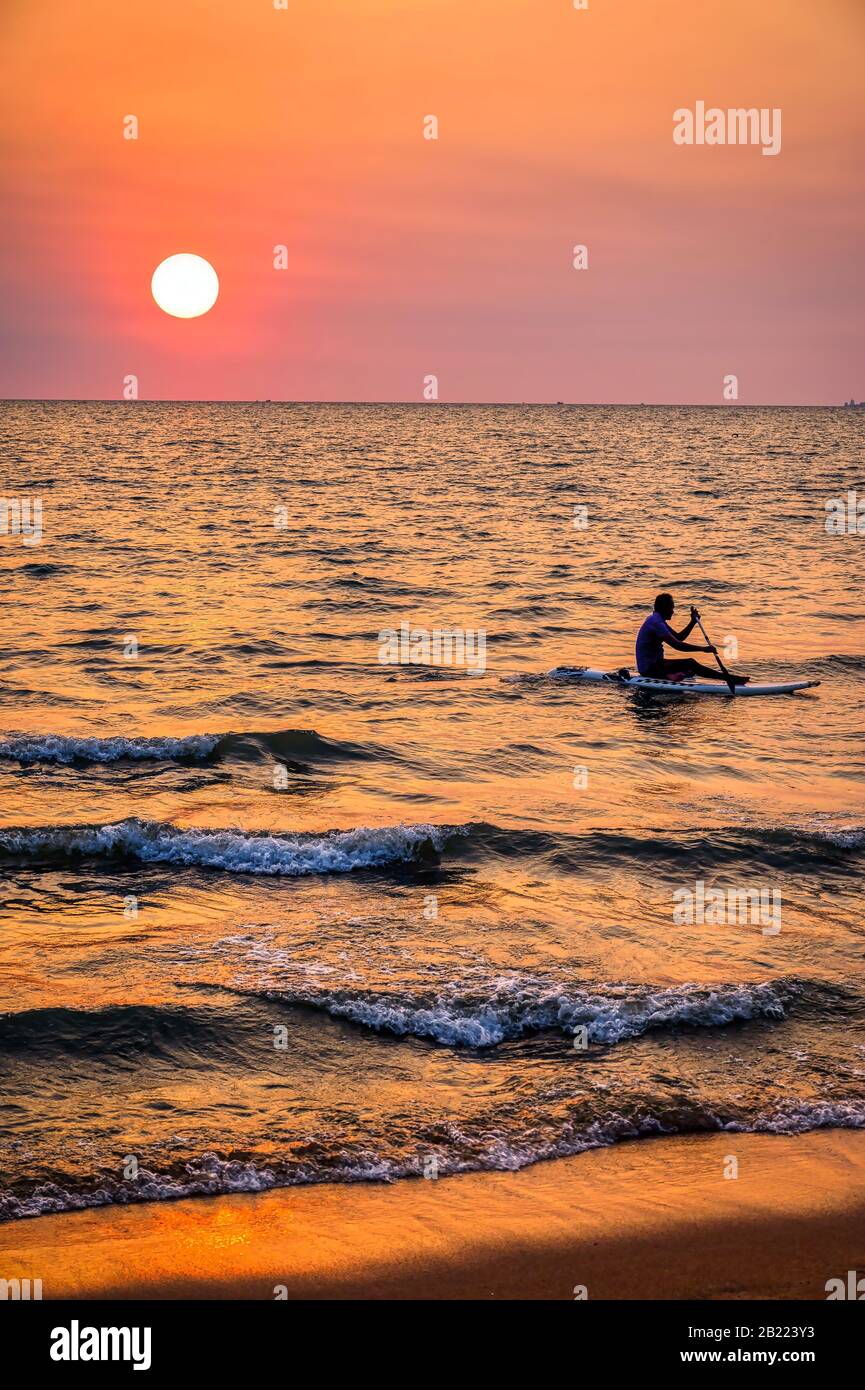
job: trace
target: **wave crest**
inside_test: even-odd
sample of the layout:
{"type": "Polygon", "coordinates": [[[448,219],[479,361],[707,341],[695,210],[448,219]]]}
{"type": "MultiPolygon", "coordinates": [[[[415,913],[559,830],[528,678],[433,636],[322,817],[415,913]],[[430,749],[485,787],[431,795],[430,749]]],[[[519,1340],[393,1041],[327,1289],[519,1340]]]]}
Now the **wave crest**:
{"type": "Polygon", "coordinates": [[[220,741],[221,735],[194,735],[182,737],[80,737],[46,734],[15,736],[0,740],[0,759],[15,761],[24,766],[45,763],[67,766],[87,764],[107,764],[124,760],[143,761],[202,761],[211,755],[220,741]]]}
{"type": "Polygon", "coordinates": [[[698,1106],[677,1121],[650,1108],[630,1116],[613,1111],[583,1126],[575,1125],[555,1139],[536,1134],[523,1140],[486,1131],[465,1149],[426,1142],[422,1153],[391,1158],[371,1147],[289,1160],[275,1154],[270,1161],[203,1153],[172,1172],[160,1172],[142,1165],[135,1180],[121,1181],[103,1171],[85,1183],[40,1182],[28,1193],[0,1191],[0,1222],[74,1210],[233,1193],[256,1193],[278,1188],[329,1182],[387,1182],[424,1175],[430,1156],[435,1153],[440,1177],[471,1171],[516,1171],[540,1161],[573,1156],[588,1150],[661,1135],[716,1132],[763,1133],[794,1135],[821,1128],[865,1129],[865,1102],[801,1100],[746,1120],[726,1119],[709,1107],[698,1106]]]}
{"type": "Polygon", "coordinates": [[[558,1032],[571,1038],[584,1027],[587,1044],[615,1044],[664,1027],[716,1027],[752,1019],[784,1019],[786,1007],[804,988],[791,980],[750,984],[684,985],[665,988],[616,985],[564,989],[518,975],[494,981],[485,994],[452,986],[429,998],[411,998],[370,991],[261,990],[262,996],[290,1004],[312,1007],[379,1032],[428,1039],[447,1046],[483,1049],[539,1032],[558,1032]]]}
{"type": "Polygon", "coordinates": [[[23,766],[42,764],[81,766],[129,761],[156,761],[185,763],[227,759],[243,761],[269,759],[289,761],[372,760],[388,755],[376,746],[329,739],[312,730],[289,729],[262,732],[198,734],[182,736],[74,736],[49,733],[12,735],[0,740],[0,760],[14,761],[23,766]]]}
{"type": "Polygon", "coordinates": [[[10,828],[0,831],[0,857],[55,861],[85,858],[116,859],[217,869],[234,873],[295,876],[345,872],[399,862],[428,859],[440,853],[450,838],[467,833],[467,828],[421,824],[316,832],[276,833],[210,829],[183,829],[168,823],[132,818],[107,825],[10,828]]]}

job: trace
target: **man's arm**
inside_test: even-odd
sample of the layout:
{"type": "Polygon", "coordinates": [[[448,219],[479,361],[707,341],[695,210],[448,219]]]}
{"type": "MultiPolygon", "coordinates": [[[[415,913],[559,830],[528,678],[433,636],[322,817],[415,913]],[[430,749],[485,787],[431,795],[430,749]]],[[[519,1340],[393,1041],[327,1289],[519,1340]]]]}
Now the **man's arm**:
{"type": "MultiPolygon", "coordinates": [[[[673,634],[679,641],[684,643],[698,621],[699,614],[696,608],[692,607],[690,620],[686,626],[679,632],[673,634]]],[[[709,650],[701,645],[693,648],[679,648],[683,650],[709,650]]],[[[670,629],[671,633],[674,630],[670,629]]]]}
{"type": "Polygon", "coordinates": [[[699,618],[699,612],[692,607],[690,621],[678,634],[665,623],[667,634],[664,640],[676,650],[688,652],[703,652],[710,653],[717,650],[713,645],[689,644],[684,639],[689,635],[699,618]]]}
{"type": "MultiPolygon", "coordinates": [[[[714,645],[691,644],[683,641],[678,637],[667,639],[669,645],[680,651],[691,652],[702,652],[711,653],[717,650],[714,645]]],[[[684,630],[685,632],[690,631],[690,628],[684,630]]]]}

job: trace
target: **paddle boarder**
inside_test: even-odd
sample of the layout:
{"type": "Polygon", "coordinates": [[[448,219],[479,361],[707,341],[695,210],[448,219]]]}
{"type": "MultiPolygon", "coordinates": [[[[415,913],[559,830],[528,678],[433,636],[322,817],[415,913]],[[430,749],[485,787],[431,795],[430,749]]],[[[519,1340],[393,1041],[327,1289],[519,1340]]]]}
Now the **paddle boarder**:
{"type": "MultiPolygon", "coordinates": [[[[676,632],[668,625],[675,609],[674,598],[668,593],[661,593],[655,598],[653,611],[643,622],[636,639],[636,662],[640,676],[679,680],[687,676],[700,675],[714,680],[717,672],[691,658],[666,658],[663,649],[665,643],[678,651],[718,653],[715,645],[689,644],[686,640],[701,618],[698,610],[692,606],[690,620],[680,632],[676,632]]],[[[745,685],[749,678],[735,675],[722,666],[726,679],[736,685],[745,685]]]]}

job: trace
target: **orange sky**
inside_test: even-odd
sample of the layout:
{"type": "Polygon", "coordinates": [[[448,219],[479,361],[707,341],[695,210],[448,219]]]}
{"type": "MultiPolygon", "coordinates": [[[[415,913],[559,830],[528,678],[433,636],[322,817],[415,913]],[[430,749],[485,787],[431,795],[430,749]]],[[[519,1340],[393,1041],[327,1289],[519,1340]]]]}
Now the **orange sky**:
{"type": "Polygon", "coordinates": [[[261,0],[6,0],[1,22],[4,57],[1,394],[7,396],[120,398],[125,375],[137,374],[142,397],[421,400],[424,376],[437,374],[441,400],[705,401],[721,404],[723,375],[737,374],[741,402],[831,402],[864,397],[862,155],[865,139],[860,73],[865,57],[865,4],[857,0],[599,0],[576,12],[572,0],[288,0],[287,11],[261,0]],[[709,105],[782,108],[783,146],[776,159],[753,147],[676,147],[672,112],[700,99],[709,105]],[[222,293],[212,313],[194,321],[170,319],[153,304],[148,284],[157,262],[177,251],[198,251],[218,269],[222,293]],[[423,140],[422,119],[433,113],[440,121],[439,141],[423,140]],[[123,117],[133,113],[141,125],[137,142],[122,139],[123,117]],[[575,243],[589,246],[589,270],[571,268],[575,243]],[[289,270],[273,269],[273,247],[288,246],[289,270]]]}

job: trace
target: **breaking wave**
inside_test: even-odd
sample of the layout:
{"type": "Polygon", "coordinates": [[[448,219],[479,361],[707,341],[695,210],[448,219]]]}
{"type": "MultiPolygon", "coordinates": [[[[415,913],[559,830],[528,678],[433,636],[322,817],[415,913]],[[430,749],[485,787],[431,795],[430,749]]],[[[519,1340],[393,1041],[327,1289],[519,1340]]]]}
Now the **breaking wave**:
{"type": "Polygon", "coordinates": [[[387,756],[384,749],[328,739],[311,730],[291,729],[265,732],[196,734],[178,737],[110,736],[71,736],[55,734],[19,734],[0,739],[0,759],[17,762],[23,766],[42,764],[82,767],[87,765],[146,761],[188,763],[229,760],[246,761],[265,758],[283,760],[364,760],[387,756]]]}
{"type": "Polygon", "coordinates": [[[202,761],[209,757],[220,742],[220,735],[195,735],[177,738],[111,737],[77,737],[46,734],[14,736],[0,740],[0,759],[15,761],[25,766],[41,763],[58,764],[65,766],[133,761],[167,761],[190,762],[202,761]]]}
{"type": "Polygon", "coordinates": [[[264,997],[315,1008],[382,1033],[428,1039],[443,1045],[481,1049],[536,1033],[554,1031],[573,1038],[583,1028],[586,1044],[614,1044],[656,1029],[680,1027],[721,1027],[737,1021],[785,1018],[785,1009],[804,987],[792,981],[707,987],[692,985],[657,988],[615,984],[596,987],[564,989],[516,974],[493,982],[486,992],[467,992],[456,985],[426,999],[367,991],[263,990],[264,997]]]}
{"type": "Polygon", "coordinates": [[[124,1180],[104,1171],[92,1175],[89,1180],[41,1182],[28,1192],[0,1191],[0,1222],[81,1209],[237,1193],[258,1193],[278,1188],[333,1182],[389,1182],[426,1175],[434,1157],[438,1177],[474,1171],[516,1171],[545,1160],[575,1156],[583,1152],[628,1141],[679,1134],[720,1132],[795,1135],[821,1128],[865,1129],[865,1101],[801,1101],[745,1118],[728,1117],[709,1106],[697,1104],[676,1118],[663,1109],[646,1108],[634,1114],[612,1111],[585,1124],[566,1125],[556,1137],[532,1130],[523,1137],[484,1129],[478,1133],[454,1132],[451,1144],[424,1138],[423,1152],[389,1156],[380,1145],[326,1147],[308,1143],[304,1158],[277,1156],[265,1161],[207,1152],[166,1172],[142,1163],[134,1179],[124,1180]]]}
{"type": "Polygon", "coordinates": [[[11,828],[0,831],[0,858],[53,863],[83,859],[102,859],[190,866],[247,874],[295,876],[344,872],[415,860],[434,859],[451,838],[464,833],[464,828],[426,824],[302,833],[279,833],[210,829],[183,829],[168,823],[132,818],[104,825],[62,826],[11,828]]]}
{"type": "MultiPolygon", "coordinates": [[[[749,1020],[783,1020],[794,1003],[819,997],[824,1012],[833,994],[826,986],[791,979],[739,984],[656,986],[603,982],[585,987],[556,983],[513,972],[470,985],[458,980],[424,996],[405,987],[400,993],[370,989],[207,985],[197,986],[250,1001],[262,1000],[286,1006],[309,1008],[378,1032],[429,1040],[446,1047],[484,1049],[545,1031],[571,1038],[584,1028],[586,1045],[614,1045],[660,1029],[717,1028],[749,1020]]],[[[99,1057],[108,1069],[133,1057],[222,1058],[234,1048],[236,1023],[230,1012],[198,1007],[126,1004],[90,1009],[55,1007],[0,1013],[0,1055],[49,1057],[53,1054],[99,1057]]],[[[846,1004],[839,994],[836,1006],[846,1004]]]]}

